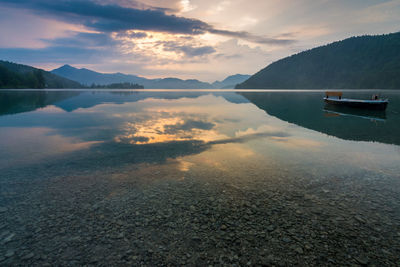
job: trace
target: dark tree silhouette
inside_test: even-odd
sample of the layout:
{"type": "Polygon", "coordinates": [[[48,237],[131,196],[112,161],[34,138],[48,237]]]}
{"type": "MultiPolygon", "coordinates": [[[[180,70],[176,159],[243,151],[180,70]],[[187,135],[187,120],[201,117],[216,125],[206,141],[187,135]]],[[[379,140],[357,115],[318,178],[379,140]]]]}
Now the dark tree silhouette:
{"type": "Polygon", "coordinates": [[[36,89],[49,88],[82,88],[83,86],[76,82],[56,75],[46,71],[28,66],[0,60],[0,88],[6,89],[7,88],[17,89],[28,88],[36,89]]]}

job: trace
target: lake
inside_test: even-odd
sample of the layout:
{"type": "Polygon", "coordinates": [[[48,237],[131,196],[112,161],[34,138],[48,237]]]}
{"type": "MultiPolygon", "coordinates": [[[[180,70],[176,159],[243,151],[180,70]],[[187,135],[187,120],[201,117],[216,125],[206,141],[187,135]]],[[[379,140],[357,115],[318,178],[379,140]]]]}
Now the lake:
{"type": "MultiPolygon", "coordinates": [[[[400,265],[400,96],[400,91],[379,91],[391,100],[386,111],[376,112],[328,107],[323,102],[324,91],[181,91],[177,90],[99,91],[50,90],[46,91],[3,91],[0,97],[0,265],[180,265],[368,265],[400,265]]],[[[345,97],[368,98],[377,91],[344,91],[345,97]]]]}

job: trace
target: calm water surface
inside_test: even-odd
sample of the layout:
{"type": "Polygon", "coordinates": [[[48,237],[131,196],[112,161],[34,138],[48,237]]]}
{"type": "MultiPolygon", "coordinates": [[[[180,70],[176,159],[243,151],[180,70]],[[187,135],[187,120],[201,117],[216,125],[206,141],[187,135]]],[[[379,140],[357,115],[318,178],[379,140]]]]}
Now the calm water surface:
{"type": "MultiPolygon", "coordinates": [[[[283,265],[294,264],[331,265],[356,264],[399,265],[400,238],[400,92],[382,91],[382,95],[391,99],[386,112],[369,112],[325,106],[322,100],[323,92],[231,92],[165,91],[161,92],[61,91],[0,91],[0,264],[72,265],[79,264],[189,265],[260,264],[283,265]]],[[[350,92],[345,92],[347,97],[368,98],[373,92],[350,92]]]]}

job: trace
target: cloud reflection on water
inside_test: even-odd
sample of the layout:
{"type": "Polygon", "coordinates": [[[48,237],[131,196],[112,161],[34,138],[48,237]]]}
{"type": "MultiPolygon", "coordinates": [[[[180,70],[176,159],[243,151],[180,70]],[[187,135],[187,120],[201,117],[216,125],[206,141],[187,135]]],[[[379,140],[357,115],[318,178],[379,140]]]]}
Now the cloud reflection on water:
{"type": "Polygon", "coordinates": [[[133,144],[144,144],[168,142],[174,141],[197,140],[204,140],[215,134],[215,131],[211,131],[215,124],[209,122],[205,122],[200,120],[190,119],[185,119],[181,117],[176,117],[172,118],[156,118],[139,123],[126,123],[124,127],[124,134],[116,136],[114,140],[117,142],[121,142],[133,144]]]}
{"type": "MultiPolygon", "coordinates": [[[[385,168],[389,173],[398,170],[399,154],[393,147],[375,143],[366,143],[360,146],[360,142],[346,141],[325,135],[281,120],[264,112],[251,103],[233,103],[228,101],[226,97],[210,94],[193,97],[184,97],[177,93],[166,98],[156,98],[154,94],[140,93],[139,98],[113,103],[101,101],[102,94],[107,96],[111,93],[99,93],[95,104],[84,108],[76,108],[67,113],[50,106],[35,111],[0,117],[0,127],[4,129],[13,127],[17,134],[33,137],[15,145],[21,147],[32,145],[37,139],[39,145],[35,146],[36,155],[35,160],[30,160],[22,149],[8,148],[3,150],[4,156],[10,151],[15,151],[15,158],[23,159],[37,167],[43,162],[52,168],[52,173],[71,174],[80,172],[107,171],[123,172],[127,168],[140,168],[147,163],[160,167],[168,165],[168,172],[172,173],[172,165],[179,173],[189,173],[201,166],[223,172],[228,175],[242,172],[241,168],[247,169],[258,168],[264,169],[271,164],[269,172],[279,166],[292,166],[295,173],[295,166],[303,166],[303,169],[315,169],[316,173],[331,173],[356,171],[369,166],[371,162],[377,162],[377,170],[385,168]],[[49,129],[31,134],[29,129],[49,129]],[[340,170],[331,166],[343,166],[340,170]]],[[[43,168],[42,173],[35,171],[38,176],[49,173],[49,169],[43,168]]],[[[5,156],[0,160],[5,167],[5,156]]],[[[125,176],[130,177],[131,172],[127,171],[125,176]]],[[[228,98],[233,93],[225,93],[228,98]]],[[[246,177],[247,173],[243,171],[242,176],[246,177]]]]}
{"type": "Polygon", "coordinates": [[[220,97],[216,97],[212,95],[206,95],[195,98],[184,98],[173,100],[146,99],[135,104],[135,113],[118,113],[113,115],[117,117],[126,119],[122,127],[122,134],[115,136],[114,141],[119,142],[140,145],[156,143],[175,142],[179,141],[192,140],[201,141],[208,144],[239,143],[243,143],[252,139],[268,137],[274,136],[279,137],[289,137],[284,128],[272,125],[261,127],[258,126],[257,120],[252,122],[245,118],[250,113],[254,113],[252,106],[247,104],[236,105],[231,103],[220,97]],[[259,130],[253,130],[256,126],[259,130]]]}
{"type": "Polygon", "coordinates": [[[7,140],[7,142],[0,142],[0,168],[12,166],[20,164],[29,164],[33,163],[62,154],[70,153],[84,149],[88,149],[93,145],[103,143],[100,141],[83,141],[74,137],[66,137],[54,132],[51,128],[46,128],[34,127],[30,128],[10,127],[8,128],[2,128],[0,132],[0,140],[7,140]]]}

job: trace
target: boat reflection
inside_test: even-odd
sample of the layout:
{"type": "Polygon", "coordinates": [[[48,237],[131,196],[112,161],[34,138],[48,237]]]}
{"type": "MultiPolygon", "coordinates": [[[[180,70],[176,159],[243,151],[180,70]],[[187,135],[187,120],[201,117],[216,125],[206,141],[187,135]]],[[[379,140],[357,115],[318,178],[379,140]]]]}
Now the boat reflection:
{"type": "MultiPolygon", "coordinates": [[[[383,143],[400,145],[400,135],[392,134],[400,132],[400,117],[397,110],[400,110],[400,98],[399,94],[393,93],[386,93],[391,100],[391,104],[386,111],[380,110],[371,110],[355,109],[341,106],[327,105],[321,101],[321,92],[296,93],[274,92],[267,93],[248,92],[240,92],[240,94],[258,107],[266,112],[270,115],[293,124],[346,140],[379,142],[383,143]]],[[[348,92],[349,97],[360,99],[366,98],[370,92],[348,92]]]]}
{"type": "Polygon", "coordinates": [[[354,117],[371,120],[376,121],[384,121],[387,119],[385,110],[373,110],[353,109],[353,108],[337,106],[326,104],[323,110],[324,112],[324,116],[326,117],[345,116],[354,117]]]}

